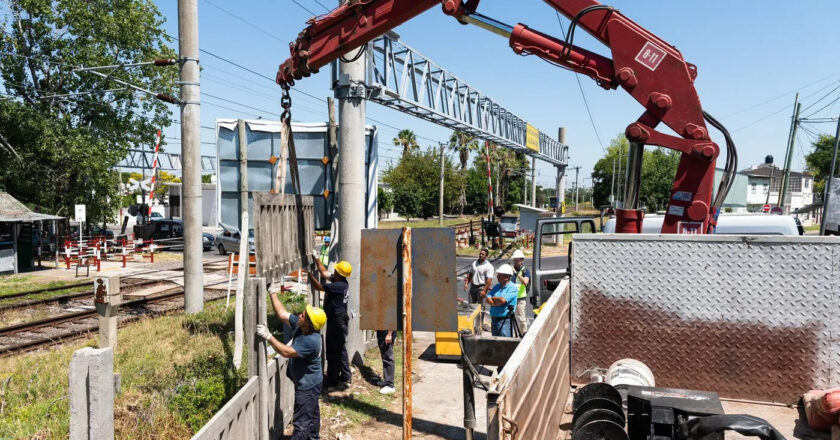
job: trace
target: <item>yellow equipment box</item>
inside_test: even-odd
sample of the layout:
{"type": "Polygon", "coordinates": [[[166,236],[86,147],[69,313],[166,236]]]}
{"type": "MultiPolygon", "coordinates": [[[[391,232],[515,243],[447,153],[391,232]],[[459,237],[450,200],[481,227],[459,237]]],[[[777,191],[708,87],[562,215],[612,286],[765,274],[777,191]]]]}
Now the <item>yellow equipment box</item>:
{"type": "MultiPolygon", "coordinates": [[[[438,359],[449,359],[453,360],[461,358],[461,351],[458,336],[458,332],[435,332],[435,354],[438,359]]],[[[480,334],[480,312],[481,308],[476,304],[459,304],[458,311],[458,331],[464,330],[468,330],[474,334],[480,334]]]]}

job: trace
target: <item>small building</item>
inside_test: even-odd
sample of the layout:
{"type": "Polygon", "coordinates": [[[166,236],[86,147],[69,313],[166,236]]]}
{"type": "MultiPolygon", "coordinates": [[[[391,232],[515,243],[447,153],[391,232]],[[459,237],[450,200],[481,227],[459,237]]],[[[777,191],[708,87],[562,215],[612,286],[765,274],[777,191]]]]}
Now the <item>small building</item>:
{"type": "MultiPolygon", "coordinates": [[[[759,212],[765,203],[774,206],[779,205],[780,192],[784,171],[773,164],[773,156],[768,156],[764,163],[751,168],[740,171],[740,173],[746,175],[748,179],[747,192],[747,211],[752,212],[759,212]]],[[[781,205],[785,214],[790,214],[813,203],[813,187],[814,179],[812,175],[806,172],[800,172],[790,170],[785,201],[781,205]]]]}
{"type": "Polygon", "coordinates": [[[33,212],[20,202],[7,193],[0,191],[0,274],[9,273],[16,274],[23,270],[31,268],[35,266],[34,262],[44,248],[45,243],[49,247],[49,240],[42,231],[48,230],[56,231],[58,221],[64,221],[63,217],[33,212]]]}

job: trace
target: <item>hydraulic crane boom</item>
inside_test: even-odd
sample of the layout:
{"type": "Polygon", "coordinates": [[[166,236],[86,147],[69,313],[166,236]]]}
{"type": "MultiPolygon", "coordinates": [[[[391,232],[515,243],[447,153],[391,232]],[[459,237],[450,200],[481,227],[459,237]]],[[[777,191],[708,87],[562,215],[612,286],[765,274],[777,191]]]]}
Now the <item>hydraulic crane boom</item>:
{"type": "Polygon", "coordinates": [[[631,143],[631,159],[628,163],[629,182],[623,209],[617,210],[617,232],[640,232],[643,211],[639,210],[638,183],[641,172],[642,151],[645,144],[667,147],[682,153],[663,226],[662,233],[708,233],[713,231],[717,214],[729,188],[737,165],[734,146],[725,128],[703,110],[693,83],[697,73],[696,66],[685,61],[678,50],[612,8],[592,0],[543,0],[572,21],[564,41],[520,24],[512,27],[475,12],[480,0],[352,0],[323,16],[310,19],[309,24],[290,45],[291,57],[280,65],[276,79],[279,84],[288,86],[353,50],[440,3],[445,14],[452,16],[462,23],[471,23],[506,37],[515,53],[534,55],[559,66],[589,76],[605,89],[623,88],[645,108],[644,113],[626,128],[625,135],[631,143]],[[723,132],[727,142],[727,158],[725,170],[718,193],[712,203],[715,163],[720,149],[710,138],[706,121],[723,132]],[[612,59],[575,46],[572,42],[576,27],[582,28],[611,49],[612,59]],[[679,136],[661,133],[655,129],[661,121],[679,136]]]}

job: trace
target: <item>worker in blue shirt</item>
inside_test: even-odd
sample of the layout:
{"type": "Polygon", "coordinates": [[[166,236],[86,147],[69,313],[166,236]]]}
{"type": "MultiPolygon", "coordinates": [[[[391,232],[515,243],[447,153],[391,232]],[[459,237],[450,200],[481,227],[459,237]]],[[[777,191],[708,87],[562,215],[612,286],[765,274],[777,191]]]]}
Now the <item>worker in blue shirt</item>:
{"type": "Polygon", "coordinates": [[[270,298],[277,316],[283,323],[291,327],[293,334],[292,342],[287,345],[274,338],[267,326],[258,324],[256,331],[257,335],[271,345],[279,355],[289,359],[287,375],[295,387],[293,415],[293,432],[291,440],[303,440],[320,439],[320,414],[319,397],[322,390],[323,374],[321,359],[322,340],[319,332],[328,319],[325,313],[322,309],[307,305],[305,311],[297,315],[288,312],[278,298],[276,292],[270,292],[270,298]]]}
{"type": "Polygon", "coordinates": [[[511,280],[515,270],[508,264],[503,264],[496,272],[498,283],[488,293],[485,298],[485,302],[490,305],[490,315],[492,320],[491,333],[494,336],[511,337],[511,326],[514,321],[513,311],[516,307],[518,292],[518,287],[511,280]]]}
{"type": "Polygon", "coordinates": [[[348,261],[340,261],[334,265],[334,271],[330,274],[319,259],[317,254],[313,252],[314,260],[323,280],[329,279],[329,282],[321,282],[313,276],[313,272],[309,272],[309,280],[314,289],[325,292],[323,305],[329,324],[326,330],[325,340],[326,350],[326,377],[324,385],[328,392],[346,390],[349,386],[352,379],[346,343],[349,330],[349,316],[348,312],[349,286],[347,279],[351,276],[352,268],[348,261]]]}

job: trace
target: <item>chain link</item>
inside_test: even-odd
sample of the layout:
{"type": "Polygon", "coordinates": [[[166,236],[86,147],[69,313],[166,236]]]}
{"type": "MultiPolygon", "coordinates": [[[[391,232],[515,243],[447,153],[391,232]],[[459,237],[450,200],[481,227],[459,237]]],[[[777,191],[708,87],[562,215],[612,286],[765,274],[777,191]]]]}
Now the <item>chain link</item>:
{"type": "Polygon", "coordinates": [[[282,91],[281,102],[281,106],[283,109],[281,116],[281,120],[285,120],[287,118],[291,119],[291,111],[292,101],[289,93],[290,87],[288,84],[281,85],[282,91]]]}

